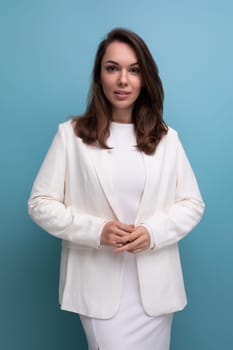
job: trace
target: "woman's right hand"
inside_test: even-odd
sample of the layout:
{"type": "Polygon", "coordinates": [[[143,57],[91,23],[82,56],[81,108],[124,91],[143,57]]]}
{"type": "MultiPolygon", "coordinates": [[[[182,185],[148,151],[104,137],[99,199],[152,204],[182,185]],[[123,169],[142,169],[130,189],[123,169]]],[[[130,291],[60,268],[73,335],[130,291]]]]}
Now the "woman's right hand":
{"type": "Polygon", "coordinates": [[[108,221],[103,227],[100,237],[100,241],[101,245],[105,245],[114,247],[118,248],[123,246],[123,245],[129,241],[129,235],[133,232],[134,228],[134,225],[129,225],[122,223],[119,221],[108,221]]]}

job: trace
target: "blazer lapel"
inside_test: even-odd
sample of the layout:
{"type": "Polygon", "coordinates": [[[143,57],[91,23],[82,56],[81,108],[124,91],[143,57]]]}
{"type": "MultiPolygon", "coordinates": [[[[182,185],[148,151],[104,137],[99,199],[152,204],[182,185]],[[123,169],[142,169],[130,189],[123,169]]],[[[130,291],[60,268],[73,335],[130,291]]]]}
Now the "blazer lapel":
{"type": "Polygon", "coordinates": [[[161,179],[162,165],[161,167],[162,157],[162,153],[158,146],[158,148],[155,154],[151,155],[146,155],[148,154],[143,153],[144,162],[145,166],[145,174],[146,172],[145,184],[143,193],[141,201],[137,213],[135,222],[138,223],[141,219],[147,215],[147,210],[151,211],[150,210],[150,206],[153,205],[153,201],[156,201],[156,198],[153,198],[154,189],[159,186],[159,183],[161,179]]]}
{"type": "MultiPolygon", "coordinates": [[[[159,145],[154,155],[147,155],[143,152],[142,155],[144,160],[145,168],[145,184],[143,193],[141,201],[136,216],[135,223],[139,222],[141,219],[147,215],[147,210],[150,211],[150,207],[156,199],[152,197],[153,190],[157,187],[158,188],[161,179],[162,167],[162,163],[163,153],[159,145]]],[[[114,187],[112,179],[112,172],[110,159],[110,154],[111,150],[101,149],[98,147],[92,146],[88,146],[88,150],[90,151],[92,162],[94,166],[96,174],[103,191],[104,192],[109,204],[118,220],[122,221],[122,216],[121,211],[114,195],[115,193],[114,187]]]]}
{"type": "Polygon", "coordinates": [[[114,187],[112,179],[112,172],[110,158],[109,160],[111,150],[101,149],[98,147],[92,146],[87,147],[90,151],[92,162],[94,166],[96,173],[98,179],[104,193],[117,219],[121,221],[121,216],[122,218],[121,212],[114,195],[115,191],[114,192],[114,187]]]}

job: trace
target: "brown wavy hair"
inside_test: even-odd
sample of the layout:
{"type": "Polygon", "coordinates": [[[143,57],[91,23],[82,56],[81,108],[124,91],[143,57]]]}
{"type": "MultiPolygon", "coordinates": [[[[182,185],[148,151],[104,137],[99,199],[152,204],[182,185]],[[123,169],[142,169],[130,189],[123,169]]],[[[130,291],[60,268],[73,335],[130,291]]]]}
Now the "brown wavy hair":
{"type": "Polygon", "coordinates": [[[96,54],[93,71],[93,78],[89,93],[87,108],[84,114],[73,118],[73,123],[75,134],[88,144],[97,144],[102,148],[109,149],[107,142],[112,114],[111,106],[104,94],[101,82],[101,65],[103,57],[109,44],[116,41],[125,43],[132,47],[137,56],[143,83],[140,94],[134,105],[132,117],[132,121],[134,124],[138,149],[148,154],[153,154],[158,144],[162,138],[167,132],[168,128],[163,119],[163,107],[164,93],[161,80],[159,75],[157,66],[148,48],[143,40],[134,32],[121,28],[116,28],[108,33],[105,39],[100,43],[96,54]]]}

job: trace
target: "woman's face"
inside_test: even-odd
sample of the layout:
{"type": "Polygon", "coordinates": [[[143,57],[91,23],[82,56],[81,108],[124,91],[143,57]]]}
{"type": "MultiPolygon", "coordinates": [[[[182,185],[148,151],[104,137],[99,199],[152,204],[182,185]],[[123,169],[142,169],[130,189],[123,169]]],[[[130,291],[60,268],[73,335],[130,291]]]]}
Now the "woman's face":
{"type": "Polygon", "coordinates": [[[101,62],[101,82],[103,90],[105,96],[112,106],[112,117],[113,121],[125,123],[130,123],[132,120],[132,112],[134,104],[140,93],[142,85],[142,79],[137,57],[135,52],[132,47],[125,43],[115,41],[108,45],[108,46],[101,62]]]}

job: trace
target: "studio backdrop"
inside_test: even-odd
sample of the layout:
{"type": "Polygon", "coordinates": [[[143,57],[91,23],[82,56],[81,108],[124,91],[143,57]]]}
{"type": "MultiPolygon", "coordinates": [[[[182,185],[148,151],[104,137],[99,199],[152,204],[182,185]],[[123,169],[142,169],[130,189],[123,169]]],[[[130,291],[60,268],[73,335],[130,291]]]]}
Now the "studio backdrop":
{"type": "Polygon", "coordinates": [[[158,65],[165,92],[164,120],[178,131],[198,180],[206,205],[205,215],[200,225],[180,243],[181,256],[189,304],[184,311],[176,314],[173,327],[171,350],[227,350],[233,347],[232,317],[233,303],[232,249],[233,243],[232,214],[233,204],[232,181],[233,175],[232,134],[233,68],[232,23],[233,3],[229,0],[162,1],[158,0],[133,1],[129,0],[110,1],[78,0],[0,0],[0,68],[1,168],[0,172],[1,200],[1,233],[0,237],[1,285],[0,348],[4,350],[87,350],[84,334],[77,315],[59,310],[58,299],[58,288],[60,249],[60,241],[47,234],[30,221],[27,212],[27,202],[33,181],[60,122],[83,112],[85,108],[94,56],[99,42],[109,30],[115,27],[125,27],[138,33],[147,43],[158,65]]]}

